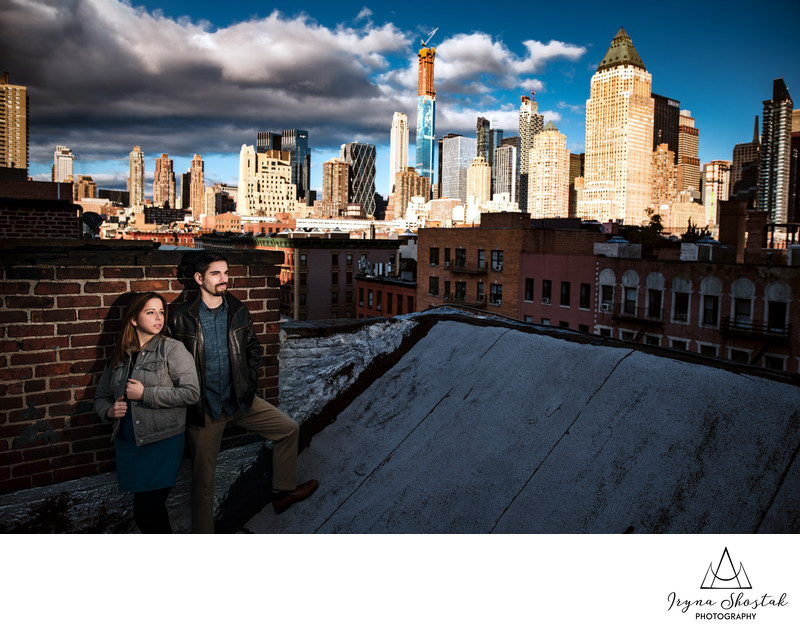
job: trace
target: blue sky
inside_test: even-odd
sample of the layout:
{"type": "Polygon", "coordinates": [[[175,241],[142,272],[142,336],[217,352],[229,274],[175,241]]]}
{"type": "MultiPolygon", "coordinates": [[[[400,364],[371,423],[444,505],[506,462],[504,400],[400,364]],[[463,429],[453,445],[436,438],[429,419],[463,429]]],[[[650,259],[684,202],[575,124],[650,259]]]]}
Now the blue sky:
{"type": "Polygon", "coordinates": [[[800,15],[800,2],[780,0],[761,13],[745,2],[678,4],[669,13],[662,3],[654,14],[643,8],[630,12],[630,3],[567,2],[550,5],[516,2],[489,6],[434,2],[424,12],[407,3],[403,13],[365,2],[317,2],[291,3],[183,1],[120,2],[116,0],[5,0],[0,8],[0,59],[12,82],[27,85],[31,99],[31,176],[48,180],[55,145],[69,145],[76,157],[75,173],[92,175],[101,186],[125,188],[130,148],[139,144],[145,153],[147,173],[153,172],[155,158],[164,151],[174,159],[176,172],[187,171],[193,153],[204,156],[207,182],[237,182],[240,145],[254,144],[257,131],[308,128],[312,157],[312,188],[321,186],[321,163],[338,154],[340,144],[357,140],[378,145],[377,190],[387,194],[389,130],[393,111],[407,112],[413,137],[416,114],[416,54],[420,40],[438,27],[431,44],[436,47],[437,138],[451,132],[474,135],[477,115],[494,120],[507,136],[516,135],[519,97],[535,89],[540,111],[567,135],[568,148],[578,153],[584,146],[584,112],[591,76],[620,26],[624,26],[653,78],[653,91],[680,101],[693,115],[700,130],[700,160],[730,159],[734,143],[751,140],[754,116],[761,113],[762,101],[771,97],[773,79],[782,76],[800,108],[800,52],[796,30],[800,15]]]}

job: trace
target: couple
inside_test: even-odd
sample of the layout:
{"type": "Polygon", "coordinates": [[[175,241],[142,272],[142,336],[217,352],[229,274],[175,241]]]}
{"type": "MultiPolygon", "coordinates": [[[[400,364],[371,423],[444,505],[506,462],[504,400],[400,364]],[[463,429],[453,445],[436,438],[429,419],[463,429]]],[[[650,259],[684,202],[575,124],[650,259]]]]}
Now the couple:
{"type": "Polygon", "coordinates": [[[179,306],[168,318],[165,298],[153,292],[135,296],[125,312],[123,327],[98,386],[93,405],[101,418],[113,423],[118,478],[121,488],[134,494],[134,520],[143,533],[171,533],[165,500],[176,481],[184,445],[184,429],[188,435],[192,466],[192,530],[196,533],[213,533],[213,498],[215,469],[223,432],[229,422],[257,432],[274,443],[272,505],[278,514],[311,495],[319,485],[315,479],[296,486],[296,467],[299,429],[296,422],[256,395],[257,375],[262,353],[248,309],[227,291],[228,267],[226,258],[218,253],[204,252],[194,261],[194,278],[201,290],[196,300],[179,306]],[[166,323],[171,338],[161,335],[166,323]]]}

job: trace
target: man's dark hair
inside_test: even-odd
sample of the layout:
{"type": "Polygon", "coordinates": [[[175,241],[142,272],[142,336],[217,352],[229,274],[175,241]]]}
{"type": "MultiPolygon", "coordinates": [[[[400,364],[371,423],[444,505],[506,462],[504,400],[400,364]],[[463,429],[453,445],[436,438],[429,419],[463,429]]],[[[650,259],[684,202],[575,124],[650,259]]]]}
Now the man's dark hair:
{"type": "Polygon", "coordinates": [[[219,252],[209,251],[203,251],[195,260],[193,265],[195,273],[200,273],[203,277],[211,264],[218,261],[228,262],[227,257],[223,254],[219,252]]]}

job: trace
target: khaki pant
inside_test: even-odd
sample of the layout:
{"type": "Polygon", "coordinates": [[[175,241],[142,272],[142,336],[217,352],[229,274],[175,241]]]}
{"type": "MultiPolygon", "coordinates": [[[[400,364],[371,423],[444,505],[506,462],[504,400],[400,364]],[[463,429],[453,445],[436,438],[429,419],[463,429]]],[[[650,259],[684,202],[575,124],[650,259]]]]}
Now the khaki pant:
{"type": "Polygon", "coordinates": [[[192,529],[194,533],[214,533],[214,482],[217,459],[224,430],[229,422],[256,432],[274,443],[273,454],[273,489],[292,491],[296,486],[296,468],[298,448],[299,426],[295,421],[261,398],[256,397],[247,413],[240,411],[228,416],[224,411],[219,420],[213,420],[206,414],[204,427],[187,424],[192,467],[192,529]]]}

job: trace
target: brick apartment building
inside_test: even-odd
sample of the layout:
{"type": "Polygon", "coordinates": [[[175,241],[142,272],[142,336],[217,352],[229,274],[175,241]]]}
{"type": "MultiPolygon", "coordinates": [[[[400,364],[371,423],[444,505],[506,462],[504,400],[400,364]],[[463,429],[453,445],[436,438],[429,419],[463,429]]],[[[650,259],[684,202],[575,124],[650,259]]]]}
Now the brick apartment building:
{"type": "Polygon", "coordinates": [[[754,213],[745,250],[743,217],[732,219],[741,225],[728,246],[717,242],[674,244],[643,254],[642,246],[598,232],[592,225],[585,226],[533,221],[524,213],[482,214],[481,227],[420,230],[417,305],[419,310],[447,303],[476,308],[527,322],[562,327],[624,340],[681,350],[782,371],[800,372],[800,306],[800,246],[790,246],[789,251],[770,251],[762,248],[768,230],[754,213]]]}
{"type": "Polygon", "coordinates": [[[322,320],[342,318],[356,318],[358,309],[356,277],[367,270],[360,265],[368,265],[371,272],[377,265],[383,269],[395,269],[398,261],[398,250],[402,241],[395,239],[351,239],[343,234],[331,233],[295,233],[291,236],[269,237],[251,234],[239,235],[204,235],[203,244],[206,249],[247,249],[282,252],[285,260],[280,268],[280,312],[282,316],[298,320],[322,320]]]}

